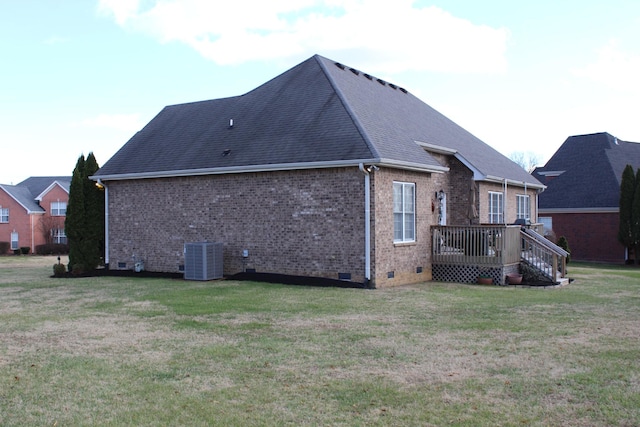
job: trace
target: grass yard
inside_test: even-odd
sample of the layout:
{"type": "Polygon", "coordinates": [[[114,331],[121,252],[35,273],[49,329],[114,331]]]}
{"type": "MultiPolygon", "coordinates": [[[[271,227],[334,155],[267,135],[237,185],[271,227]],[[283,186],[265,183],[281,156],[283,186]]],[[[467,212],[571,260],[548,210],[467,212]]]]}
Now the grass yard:
{"type": "Polygon", "coordinates": [[[640,425],[640,269],[569,265],[569,275],[577,280],[570,285],[559,289],[522,289],[441,283],[377,290],[318,288],[230,281],[188,282],[182,280],[102,277],[67,279],[50,278],[55,257],[0,257],[0,426],[132,425],[311,426],[631,426],[640,425]]]}

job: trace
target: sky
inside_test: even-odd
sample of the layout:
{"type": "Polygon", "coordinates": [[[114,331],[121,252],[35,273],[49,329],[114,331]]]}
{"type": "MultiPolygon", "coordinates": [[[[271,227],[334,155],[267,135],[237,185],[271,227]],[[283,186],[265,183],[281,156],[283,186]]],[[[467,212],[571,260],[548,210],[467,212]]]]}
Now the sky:
{"type": "Polygon", "coordinates": [[[504,0],[269,0],[64,0],[0,0],[0,184],[16,184],[30,176],[71,175],[78,157],[93,152],[100,166],[167,105],[242,95],[310,57],[318,54],[401,86],[508,157],[523,152],[543,165],[569,136],[605,131],[624,141],[640,142],[640,8],[638,0],[550,0],[526,1],[504,0]]]}

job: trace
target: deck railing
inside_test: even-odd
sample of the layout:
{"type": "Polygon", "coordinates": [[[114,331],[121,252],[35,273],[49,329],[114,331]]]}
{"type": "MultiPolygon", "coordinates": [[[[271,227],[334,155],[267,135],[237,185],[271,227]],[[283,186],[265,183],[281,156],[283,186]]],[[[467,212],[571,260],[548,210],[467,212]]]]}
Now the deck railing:
{"type": "Polygon", "coordinates": [[[562,248],[554,244],[533,230],[524,230],[522,234],[523,249],[522,254],[522,259],[544,274],[548,278],[555,282],[559,278],[564,278],[566,275],[566,260],[569,253],[562,248]]]}
{"type": "Polygon", "coordinates": [[[496,266],[516,263],[520,261],[522,243],[520,233],[520,226],[514,225],[481,225],[477,226],[432,226],[432,263],[440,263],[466,265],[479,265],[496,266]]]}

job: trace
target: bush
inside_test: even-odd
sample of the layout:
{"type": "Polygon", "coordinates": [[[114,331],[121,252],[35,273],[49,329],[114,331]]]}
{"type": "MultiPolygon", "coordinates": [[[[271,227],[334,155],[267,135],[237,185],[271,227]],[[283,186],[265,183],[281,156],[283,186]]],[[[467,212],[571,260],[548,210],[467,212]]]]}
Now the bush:
{"type": "Polygon", "coordinates": [[[26,255],[28,255],[30,251],[30,247],[26,246],[22,246],[24,247],[20,247],[20,250],[21,254],[26,255]]]}
{"type": "Polygon", "coordinates": [[[565,236],[561,236],[558,240],[556,244],[563,249],[569,253],[569,254],[567,257],[566,262],[569,263],[570,261],[570,251],[567,239],[566,240],[565,236]]]}
{"type": "Polygon", "coordinates": [[[0,255],[3,255],[9,252],[10,247],[10,243],[9,242],[1,241],[0,244],[0,255]]]}
{"type": "Polygon", "coordinates": [[[36,246],[36,253],[40,255],[51,255],[64,254],[68,254],[69,248],[67,244],[51,243],[47,243],[49,244],[44,244],[36,246]]]}
{"type": "Polygon", "coordinates": [[[78,263],[71,266],[70,265],[71,268],[69,269],[72,274],[76,276],[83,275],[86,271],[85,265],[83,264],[78,263]]]}
{"type": "Polygon", "coordinates": [[[62,277],[65,275],[66,271],[65,265],[63,264],[57,263],[59,264],[54,264],[53,267],[54,276],[57,277],[62,277]]]}

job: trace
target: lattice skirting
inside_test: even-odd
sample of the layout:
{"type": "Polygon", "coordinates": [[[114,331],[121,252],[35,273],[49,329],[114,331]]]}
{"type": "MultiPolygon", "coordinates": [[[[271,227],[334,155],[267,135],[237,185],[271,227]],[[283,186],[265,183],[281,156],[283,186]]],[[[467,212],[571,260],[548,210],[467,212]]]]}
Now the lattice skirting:
{"type": "Polygon", "coordinates": [[[477,279],[480,274],[488,274],[493,280],[493,284],[504,284],[506,274],[518,272],[518,265],[496,266],[461,265],[441,264],[433,264],[432,271],[433,281],[438,281],[462,283],[477,283],[477,279]]]}

